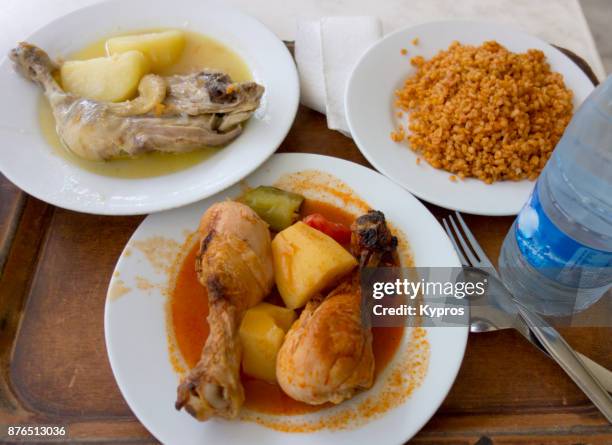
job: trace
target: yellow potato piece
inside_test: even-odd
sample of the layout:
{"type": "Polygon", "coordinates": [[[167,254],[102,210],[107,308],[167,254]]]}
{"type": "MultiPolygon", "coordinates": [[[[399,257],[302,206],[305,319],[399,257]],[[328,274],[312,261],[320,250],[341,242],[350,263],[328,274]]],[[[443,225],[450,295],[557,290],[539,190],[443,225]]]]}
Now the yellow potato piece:
{"type": "Polygon", "coordinates": [[[267,314],[272,317],[276,325],[280,327],[283,331],[287,332],[297,317],[295,311],[290,309],[265,302],[261,302],[249,310],[250,312],[267,314]]]}
{"type": "Polygon", "coordinates": [[[61,66],[60,75],[63,88],[67,91],[79,96],[102,101],[117,102],[132,98],[135,94],[141,79],[149,70],[149,62],[141,52],[135,51],[131,51],[111,56],[78,61],[67,61],[61,66]]]}
{"type": "Polygon", "coordinates": [[[185,37],[183,32],[176,30],[124,36],[107,39],[106,46],[107,53],[111,55],[134,50],[142,52],[149,59],[152,71],[158,71],[176,62],[182,53],[185,46],[185,37]]]}
{"type": "Polygon", "coordinates": [[[245,314],[239,330],[239,334],[243,350],[242,359],[242,367],[244,372],[249,375],[272,383],[276,382],[276,356],[284,340],[285,331],[278,326],[270,314],[265,311],[249,309],[245,314]]]}
{"type": "Polygon", "coordinates": [[[288,308],[295,309],[304,306],[308,300],[319,292],[337,282],[342,277],[349,273],[357,264],[357,260],[338,243],[327,235],[301,222],[297,222],[276,235],[272,242],[273,259],[276,283],[280,294],[288,308]]]}

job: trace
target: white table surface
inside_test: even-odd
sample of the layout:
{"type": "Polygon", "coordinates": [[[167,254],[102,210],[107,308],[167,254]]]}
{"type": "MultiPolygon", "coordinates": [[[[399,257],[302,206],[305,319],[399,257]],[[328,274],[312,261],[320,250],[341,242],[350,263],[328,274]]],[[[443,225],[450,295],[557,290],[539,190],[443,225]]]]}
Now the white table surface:
{"type": "MultiPolygon", "coordinates": [[[[452,18],[482,19],[512,24],[551,43],[570,49],[587,60],[599,78],[605,77],[605,71],[578,0],[354,0],[225,0],[256,17],[274,31],[283,40],[294,40],[296,18],[312,18],[337,15],[375,15],[382,20],[385,33],[407,26],[428,21],[452,18]]],[[[19,41],[24,39],[31,33],[53,19],[73,10],[100,1],[96,0],[0,0],[0,54],[4,55],[19,41]]]]}

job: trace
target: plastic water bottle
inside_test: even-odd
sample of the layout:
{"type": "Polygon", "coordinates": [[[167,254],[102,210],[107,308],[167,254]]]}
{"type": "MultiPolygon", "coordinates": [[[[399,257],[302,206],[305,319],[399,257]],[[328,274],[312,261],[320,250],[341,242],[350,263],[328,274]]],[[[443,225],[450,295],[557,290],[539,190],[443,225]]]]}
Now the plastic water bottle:
{"type": "Polygon", "coordinates": [[[548,315],[566,315],[583,310],[598,300],[612,285],[612,75],[606,81],[593,91],[575,114],[541,174],[529,199],[514,222],[504,241],[499,259],[500,275],[514,296],[540,313],[548,315]]]}

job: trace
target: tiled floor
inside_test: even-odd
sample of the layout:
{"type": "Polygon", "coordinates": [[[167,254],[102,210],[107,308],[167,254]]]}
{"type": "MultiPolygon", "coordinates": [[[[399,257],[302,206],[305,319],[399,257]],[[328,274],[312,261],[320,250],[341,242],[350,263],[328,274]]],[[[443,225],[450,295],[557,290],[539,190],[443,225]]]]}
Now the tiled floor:
{"type": "Polygon", "coordinates": [[[590,27],[605,68],[608,74],[612,74],[612,0],[580,0],[581,4],[590,27]]]}

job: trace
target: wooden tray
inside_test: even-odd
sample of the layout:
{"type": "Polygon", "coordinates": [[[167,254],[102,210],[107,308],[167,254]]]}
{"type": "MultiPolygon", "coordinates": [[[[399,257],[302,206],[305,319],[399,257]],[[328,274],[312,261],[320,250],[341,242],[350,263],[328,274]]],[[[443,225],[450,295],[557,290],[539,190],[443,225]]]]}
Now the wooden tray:
{"type": "MultiPolygon", "coordinates": [[[[103,311],[107,286],[115,263],[126,242],[144,217],[110,217],[81,214],[53,207],[27,195],[0,176],[0,441],[8,442],[7,425],[65,425],[69,434],[61,440],[103,443],[152,443],[156,441],[135,418],[121,396],[112,375],[105,349],[103,327],[103,311]]],[[[569,444],[612,444],[612,428],[560,368],[515,332],[510,330],[484,334],[470,334],[465,358],[457,380],[439,411],[414,439],[417,444],[489,444],[542,443],[569,444]]],[[[279,152],[311,152],[335,156],[369,166],[351,139],[327,129],[324,116],[302,107],[291,131],[281,147],[279,152]]],[[[570,328],[562,331],[571,345],[608,368],[612,368],[612,328],[570,328]]],[[[509,217],[485,217],[465,215],[466,220],[491,258],[497,258],[502,240],[514,218],[509,217]]],[[[426,205],[438,219],[448,211],[431,205],[426,205]]]]}

